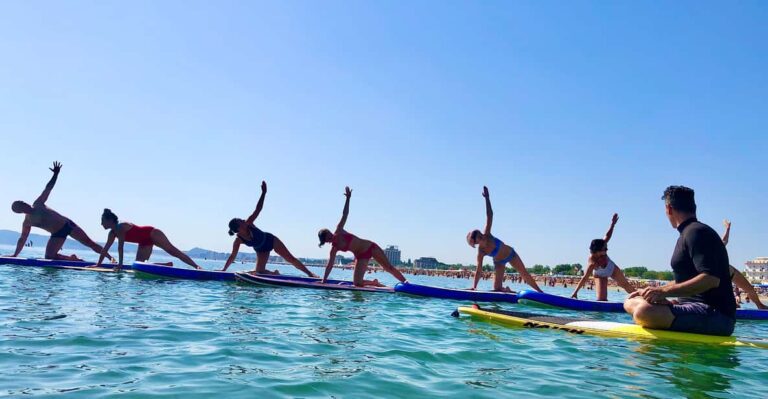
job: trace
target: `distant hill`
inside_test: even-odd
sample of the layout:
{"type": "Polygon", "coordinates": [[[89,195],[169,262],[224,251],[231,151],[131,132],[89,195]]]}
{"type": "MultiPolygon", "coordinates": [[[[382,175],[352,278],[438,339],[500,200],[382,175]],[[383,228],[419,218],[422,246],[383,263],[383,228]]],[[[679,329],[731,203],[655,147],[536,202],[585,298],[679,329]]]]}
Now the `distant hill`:
{"type": "MultiPolygon", "coordinates": [[[[227,260],[231,253],[226,253],[218,252],[202,248],[196,247],[184,252],[188,255],[193,258],[212,260],[220,260],[224,261],[227,260]]],[[[255,261],[256,257],[256,253],[238,253],[237,260],[240,261],[255,261]]]]}

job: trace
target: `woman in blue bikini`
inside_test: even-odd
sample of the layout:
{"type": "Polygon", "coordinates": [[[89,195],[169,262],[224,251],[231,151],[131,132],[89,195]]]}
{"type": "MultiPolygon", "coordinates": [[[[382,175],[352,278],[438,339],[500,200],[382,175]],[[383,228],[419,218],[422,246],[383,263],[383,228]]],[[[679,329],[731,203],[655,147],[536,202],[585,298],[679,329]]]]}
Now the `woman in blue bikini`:
{"type": "Polygon", "coordinates": [[[512,291],[507,287],[503,287],[504,275],[507,263],[514,267],[521,276],[525,282],[537,291],[542,292],[538,285],[526,269],[520,257],[512,247],[505,244],[499,239],[495,237],[491,234],[493,215],[488,188],[483,186],[483,194],[486,204],[487,221],[484,232],[477,230],[471,231],[467,236],[467,242],[473,248],[477,246],[478,250],[477,261],[477,269],[475,274],[474,283],[471,289],[476,289],[478,283],[482,272],[483,261],[485,256],[492,257],[494,264],[494,270],[493,291],[512,291]]]}

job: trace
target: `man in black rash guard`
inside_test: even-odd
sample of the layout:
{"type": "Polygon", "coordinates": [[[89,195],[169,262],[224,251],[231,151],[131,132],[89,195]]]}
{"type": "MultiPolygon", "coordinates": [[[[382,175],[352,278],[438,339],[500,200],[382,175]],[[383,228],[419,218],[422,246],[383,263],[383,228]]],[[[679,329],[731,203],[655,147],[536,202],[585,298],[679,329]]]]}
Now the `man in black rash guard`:
{"type": "Polygon", "coordinates": [[[693,189],[681,186],[671,186],[666,189],[662,198],[665,202],[666,213],[670,223],[681,233],[670,262],[676,281],[661,287],[638,290],[630,294],[624,305],[625,310],[632,315],[636,323],[648,328],[714,335],[729,336],[734,331],[736,305],[732,290],[729,268],[728,254],[722,241],[714,230],[696,219],[696,207],[693,189]],[[666,299],[672,297],[679,298],[673,303],[666,299]]]}

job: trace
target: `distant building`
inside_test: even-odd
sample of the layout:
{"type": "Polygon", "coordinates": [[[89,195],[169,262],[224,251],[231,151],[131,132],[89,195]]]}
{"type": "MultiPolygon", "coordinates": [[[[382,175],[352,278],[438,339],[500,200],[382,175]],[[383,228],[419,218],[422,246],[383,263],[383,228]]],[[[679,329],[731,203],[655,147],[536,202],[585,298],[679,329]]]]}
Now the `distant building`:
{"type": "Polygon", "coordinates": [[[391,245],[384,250],[384,252],[387,258],[392,265],[396,266],[402,263],[401,260],[401,252],[397,246],[391,245]]]}
{"type": "Polygon", "coordinates": [[[768,283],[768,257],[758,257],[753,260],[746,262],[745,276],[750,282],[757,283],[768,283]]]}
{"type": "Polygon", "coordinates": [[[436,259],[437,258],[427,257],[423,257],[416,259],[414,262],[414,266],[415,268],[426,269],[432,269],[437,268],[437,267],[439,263],[436,259]]]}

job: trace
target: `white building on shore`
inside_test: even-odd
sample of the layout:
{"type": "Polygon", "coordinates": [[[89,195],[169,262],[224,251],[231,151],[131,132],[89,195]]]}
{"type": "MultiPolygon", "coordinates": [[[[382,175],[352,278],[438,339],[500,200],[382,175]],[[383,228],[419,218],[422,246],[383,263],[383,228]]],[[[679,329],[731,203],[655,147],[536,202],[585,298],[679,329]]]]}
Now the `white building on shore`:
{"type": "Polygon", "coordinates": [[[750,282],[755,283],[768,283],[768,257],[758,257],[753,260],[746,262],[745,276],[750,282]]]}

